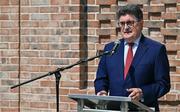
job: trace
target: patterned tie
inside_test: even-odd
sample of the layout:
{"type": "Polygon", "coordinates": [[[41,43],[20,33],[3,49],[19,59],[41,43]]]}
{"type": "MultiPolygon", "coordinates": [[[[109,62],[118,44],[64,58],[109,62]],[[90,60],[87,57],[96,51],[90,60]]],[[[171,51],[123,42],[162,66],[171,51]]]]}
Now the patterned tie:
{"type": "Polygon", "coordinates": [[[128,73],[129,69],[131,65],[131,63],[133,59],[133,53],[132,48],[134,44],[135,43],[128,43],[129,47],[126,59],[126,63],[124,71],[124,78],[125,80],[128,73]]]}

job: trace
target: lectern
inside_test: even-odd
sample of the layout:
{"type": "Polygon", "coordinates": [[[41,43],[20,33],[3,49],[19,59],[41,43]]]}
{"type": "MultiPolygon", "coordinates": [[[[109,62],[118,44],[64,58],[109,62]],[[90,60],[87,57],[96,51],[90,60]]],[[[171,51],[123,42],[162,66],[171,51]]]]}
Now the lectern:
{"type": "Polygon", "coordinates": [[[148,107],[140,102],[133,100],[129,97],[111,96],[98,96],[94,95],[78,94],[71,94],[67,96],[76,101],[77,101],[77,112],[127,112],[133,110],[131,111],[146,112],[154,112],[154,110],[153,109],[148,107]],[[119,107],[118,109],[117,111],[117,107],[119,107]],[[116,107],[116,109],[113,108],[116,107]]]}

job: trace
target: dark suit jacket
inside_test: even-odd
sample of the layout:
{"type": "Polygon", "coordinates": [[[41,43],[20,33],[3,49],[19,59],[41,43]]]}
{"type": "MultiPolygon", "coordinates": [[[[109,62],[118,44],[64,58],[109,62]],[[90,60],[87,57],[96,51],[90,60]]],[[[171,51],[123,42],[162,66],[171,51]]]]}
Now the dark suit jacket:
{"type": "MultiPolygon", "coordinates": [[[[164,45],[160,43],[145,37],[142,35],[136,52],[128,74],[125,80],[123,79],[124,67],[124,41],[122,38],[120,41],[120,45],[116,53],[115,52],[112,56],[106,55],[107,56],[102,56],[100,61],[99,64],[94,85],[95,83],[95,91],[96,93],[102,90],[106,90],[111,96],[127,96],[130,94],[125,90],[128,88],[141,88],[143,92],[144,104],[150,107],[155,107],[156,110],[159,110],[158,102],[158,98],[159,98],[167,93],[170,89],[169,63],[166,52],[166,49],[164,45]]],[[[105,46],[104,51],[109,51],[113,48],[114,44],[113,41],[105,46]]]]}

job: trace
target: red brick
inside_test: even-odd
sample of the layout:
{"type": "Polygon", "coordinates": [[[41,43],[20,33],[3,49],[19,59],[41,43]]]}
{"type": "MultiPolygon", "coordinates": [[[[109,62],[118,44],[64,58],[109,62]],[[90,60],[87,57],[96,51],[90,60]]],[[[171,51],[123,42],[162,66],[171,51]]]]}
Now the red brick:
{"type": "Polygon", "coordinates": [[[18,23],[14,22],[6,21],[8,22],[3,21],[5,22],[1,23],[1,28],[7,28],[18,27],[18,23]]]}
{"type": "Polygon", "coordinates": [[[164,26],[162,25],[164,25],[162,21],[159,21],[155,20],[157,21],[152,21],[148,20],[144,22],[144,27],[153,28],[160,28],[164,26]]]}
{"type": "Polygon", "coordinates": [[[87,0],[87,3],[90,4],[95,4],[95,0],[87,0]]]}
{"type": "Polygon", "coordinates": [[[177,76],[171,76],[171,82],[180,82],[180,76],[176,75],[177,76]]]}
{"type": "Polygon", "coordinates": [[[40,7],[40,13],[58,13],[59,9],[59,7],[40,7]]]}
{"type": "Polygon", "coordinates": [[[162,4],[162,1],[164,0],[151,0],[150,3],[151,4],[162,4]]]}
{"type": "Polygon", "coordinates": [[[177,5],[177,11],[180,11],[180,5],[177,5]]]}
{"type": "Polygon", "coordinates": [[[69,1],[71,0],[49,0],[51,1],[51,5],[59,5],[57,6],[62,5],[69,4],[69,1]]]}
{"type": "Polygon", "coordinates": [[[167,29],[163,28],[162,27],[161,32],[163,35],[178,35],[178,29],[174,28],[167,28],[169,29],[165,28],[167,29]]]}
{"type": "Polygon", "coordinates": [[[163,23],[165,23],[165,27],[168,28],[177,28],[178,26],[176,20],[168,20],[163,23]]]}
{"type": "Polygon", "coordinates": [[[88,27],[91,28],[98,28],[99,26],[99,21],[89,21],[88,23],[88,27]]]}
{"type": "Polygon", "coordinates": [[[1,108],[1,112],[18,112],[20,110],[17,108],[1,108]]]}
{"type": "Polygon", "coordinates": [[[71,103],[70,105],[70,109],[73,110],[77,110],[77,104],[75,103],[71,103]]]}
{"type": "Polygon", "coordinates": [[[71,18],[72,20],[76,20],[80,19],[80,14],[71,14],[71,18]]]}
{"type": "MultiPolygon", "coordinates": [[[[40,84],[41,87],[55,87],[55,81],[41,81],[40,84]]],[[[52,74],[52,76],[53,76],[53,75],[52,74]]]]}
{"type": "Polygon", "coordinates": [[[60,88],[60,94],[63,95],[68,95],[70,93],[70,89],[62,88],[60,88]]]}
{"type": "Polygon", "coordinates": [[[9,5],[9,0],[1,0],[0,3],[1,6],[8,5],[9,5]]]}
{"type": "Polygon", "coordinates": [[[126,0],[129,2],[127,3],[136,4],[148,4],[149,2],[149,0],[126,0]]]}
{"type": "Polygon", "coordinates": [[[159,98],[158,101],[164,102],[165,100],[166,102],[166,95],[164,95],[164,96],[159,98]]]}
{"type": "MultiPolygon", "coordinates": [[[[59,27],[59,23],[56,21],[50,21],[52,22],[46,21],[42,21],[38,24],[40,28],[41,27],[59,27]]],[[[56,19],[57,19],[57,18],[56,17],[56,19]]]]}
{"type": "Polygon", "coordinates": [[[23,54],[20,56],[25,57],[38,57],[39,53],[39,51],[25,51],[21,52],[23,54]]]}
{"type": "Polygon", "coordinates": [[[18,66],[16,65],[5,65],[7,66],[3,66],[1,67],[1,71],[17,71],[18,70],[18,66]]]}
{"type": "Polygon", "coordinates": [[[96,94],[95,93],[95,90],[93,89],[89,89],[88,91],[87,89],[87,94],[92,95],[96,94]]]}
{"type": "Polygon", "coordinates": [[[143,18],[144,20],[148,20],[149,18],[148,12],[143,12],[143,18]]]}
{"type": "Polygon", "coordinates": [[[30,0],[24,0],[22,1],[21,2],[22,6],[28,6],[30,4],[29,1],[30,0]]]}
{"type": "Polygon", "coordinates": [[[78,81],[80,78],[79,74],[75,75],[77,74],[73,74],[71,75],[70,73],[70,80],[78,81]]]}
{"type": "MultiPolygon", "coordinates": [[[[30,21],[26,22],[28,21],[22,21],[21,23],[21,27],[39,27],[38,26],[39,23],[38,22],[30,21]]],[[[21,29],[21,33],[22,31],[21,35],[25,35],[28,31],[28,29],[26,28],[27,29],[23,28],[25,29],[21,29]]]]}
{"type": "Polygon", "coordinates": [[[1,106],[4,107],[9,107],[10,105],[10,101],[2,101],[4,102],[0,102],[1,106]]]}
{"type": "Polygon", "coordinates": [[[178,49],[178,44],[170,43],[168,43],[167,45],[166,43],[166,47],[168,51],[177,51],[178,49]]]}
{"type": "Polygon", "coordinates": [[[178,112],[176,107],[172,108],[174,107],[163,107],[159,109],[161,110],[159,111],[164,112],[171,112],[169,111],[174,112],[178,112]]]}
{"type": "Polygon", "coordinates": [[[10,103],[10,107],[18,107],[19,105],[18,106],[18,101],[11,101],[10,103]]]}
{"type": "MultiPolygon", "coordinates": [[[[56,103],[49,103],[49,108],[51,109],[55,109],[56,107],[56,103]]],[[[60,103],[61,105],[61,102],[60,103]]]]}
{"type": "Polygon", "coordinates": [[[58,107],[62,110],[66,110],[66,112],[69,108],[69,103],[61,103],[60,101],[60,107],[58,107]]]}
{"type": "Polygon", "coordinates": [[[72,100],[70,99],[66,96],[60,96],[60,101],[63,102],[70,102],[72,100]]]}
{"type": "Polygon", "coordinates": [[[13,14],[11,13],[17,13],[18,15],[18,8],[16,7],[0,7],[1,11],[1,13],[7,13],[11,12],[10,16],[11,15],[13,14]]]}
{"type": "Polygon", "coordinates": [[[52,14],[51,16],[52,20],[68,20],[70,17],[70,15],[68,14],[52,14]]]}
{"type": "Polygon", "coordinates": [[[21,19],[24,20],[29,20],[29,14],[23,14],[22,16],[21,14],[21,19]]]}
{"type": "MultiPolygon", "coordinates": [[[[78,4],[79,6],[80,2],[82,4],[80,0],[71,0],[71,4],[78,4]]],[[[82,2],[83,2],[83,1],[82,0],[82,2]]]]}
{"type": "Polygon", "coordinates": [[[176,12],[177,11],[176,4],[166,4],[165,10],[167,11],[165,12],[176,12]]]}
{"type": "Polygon", "coordinates": [[[19,0],[10,0],[11,5],[18,5],[19,4],[19,0]]]}
{"type": "Polygon", "coordinates": [[[115,35],[115,30],[113,29],[99,29],[97,32],[98,35],[115,35]]]}
{"type": "Polygon", "coordinates": [[[85,90],[74,89],[70,89],[70,93],[68,94],[86,94],[88,92],[85,90]]]}
{"type": "Polygon", "coordinates": [[[61,81],[60,85],[62,86],[60,87],[79,87],[79,83],[76,81],[61,81]]]}
{"type": "Polygon", "coordinates": [[[117,3],[116,2],[116,0],[97,0],[96,3],[98,5],[109,5],[117,3]]]}
{"type": "Polygon", "coordinates": [[[180,90],[180,83],[177,83],[175,86],[175,90],[180,90]]]}
{"type": "Polygon", "coordinates": [[[171,19],[176,20],[177,18],[177,14],[175,13],[162,13],[162,18],[166,20],[173,20],[171,19]]]}
{"type": "Polygon", "coordinates": [[[14,72],[9,74],[10,78],[14,79],[18,78],[19,75],[18,72],[14,72]]]}
{"type": "Polygon", "coordinates": [[[160,0],[163,2],[161,3],[170,4],[176,4],[178,0],[160,0]]]}
{"type": "Polygon", "coordinates": [[[154,12],[152,13],[159,12],[164,12],[165,11],[165,7],[160,5],[161,6],[155,5],[157,6],[144,6],[143,8],[145,12],[154,12]]]}
{"type": "Polygon", "coordinates": [[[9,19],[8,15],[0,15],[0,20],[8,20],[9,19]]]}
{"type": "Polygon", "coordinates": [[[166,97],[167,101],[176,101],[177,99],[177,94],[175,93],[170,93],[166,95],[166,97]]]}
{"type": "Polygon", "coordinates": [[[79,12],[80,10],[80,6],[62,6],[61,8],[61,12],[64,13],[70,13],[79,12]]]}
{"type": "Polygon", "coordinates": [[[11,58],[10,60],[11,64],[18,64],[19,60],[19,58],[11,58]]]}
{"type": "Polygon", "coordinates": [[[80,30],[78,29],[71,29],[71,34],[74,35],[79,35],[80,34],[80,30]]]}
{"type": "Polygon", "coordinates": [[[168,60],[170,61],[170,65],[173,66],[180,66],[180,61],[178,60],[168,60]]]}
{"type": "Polygon", "coordinates": [[[21,101],[20,104],[22,107],[30,107],[30,102],[28,101],[21,101]]]}
{"type": "Polygon", "coordinates": [[[176,73],[180,73],[180,68],[176,67],[176,73]]]}
{"type": "Polygon", "coordinates": [[[34,12],[38,13],[39,11],[39,7],[21,7],[21,11],[22,15],[24,13],[36,13],[34,12]]]}
{"type": "Polygon", "coordinates": [[[35,108],[48,108],[48,103],[42,102],[31,102],[30,105],[30,107],[35,108]]]}
{"type": "Polygon", "coordinates": [[[115,20],[115,15],[113,14],[98,14],[97,16],[98,20],[115,20]]]}

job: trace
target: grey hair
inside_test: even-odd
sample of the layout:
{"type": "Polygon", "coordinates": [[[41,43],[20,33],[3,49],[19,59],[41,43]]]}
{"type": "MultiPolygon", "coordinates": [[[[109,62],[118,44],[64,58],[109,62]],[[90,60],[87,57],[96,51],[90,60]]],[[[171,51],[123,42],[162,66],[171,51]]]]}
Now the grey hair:
{"type": "Polygon", "coordinates": [[[139,6],[134,4],[129,4],[125,6],[119,6],[118,8],[117,15],[117,19],[118,21],[120,17],[126,15],[127,14],[135,16],[135,17],[137,20],[138,21],[144,20],[143,19],[143,13],[139,6]]]}

